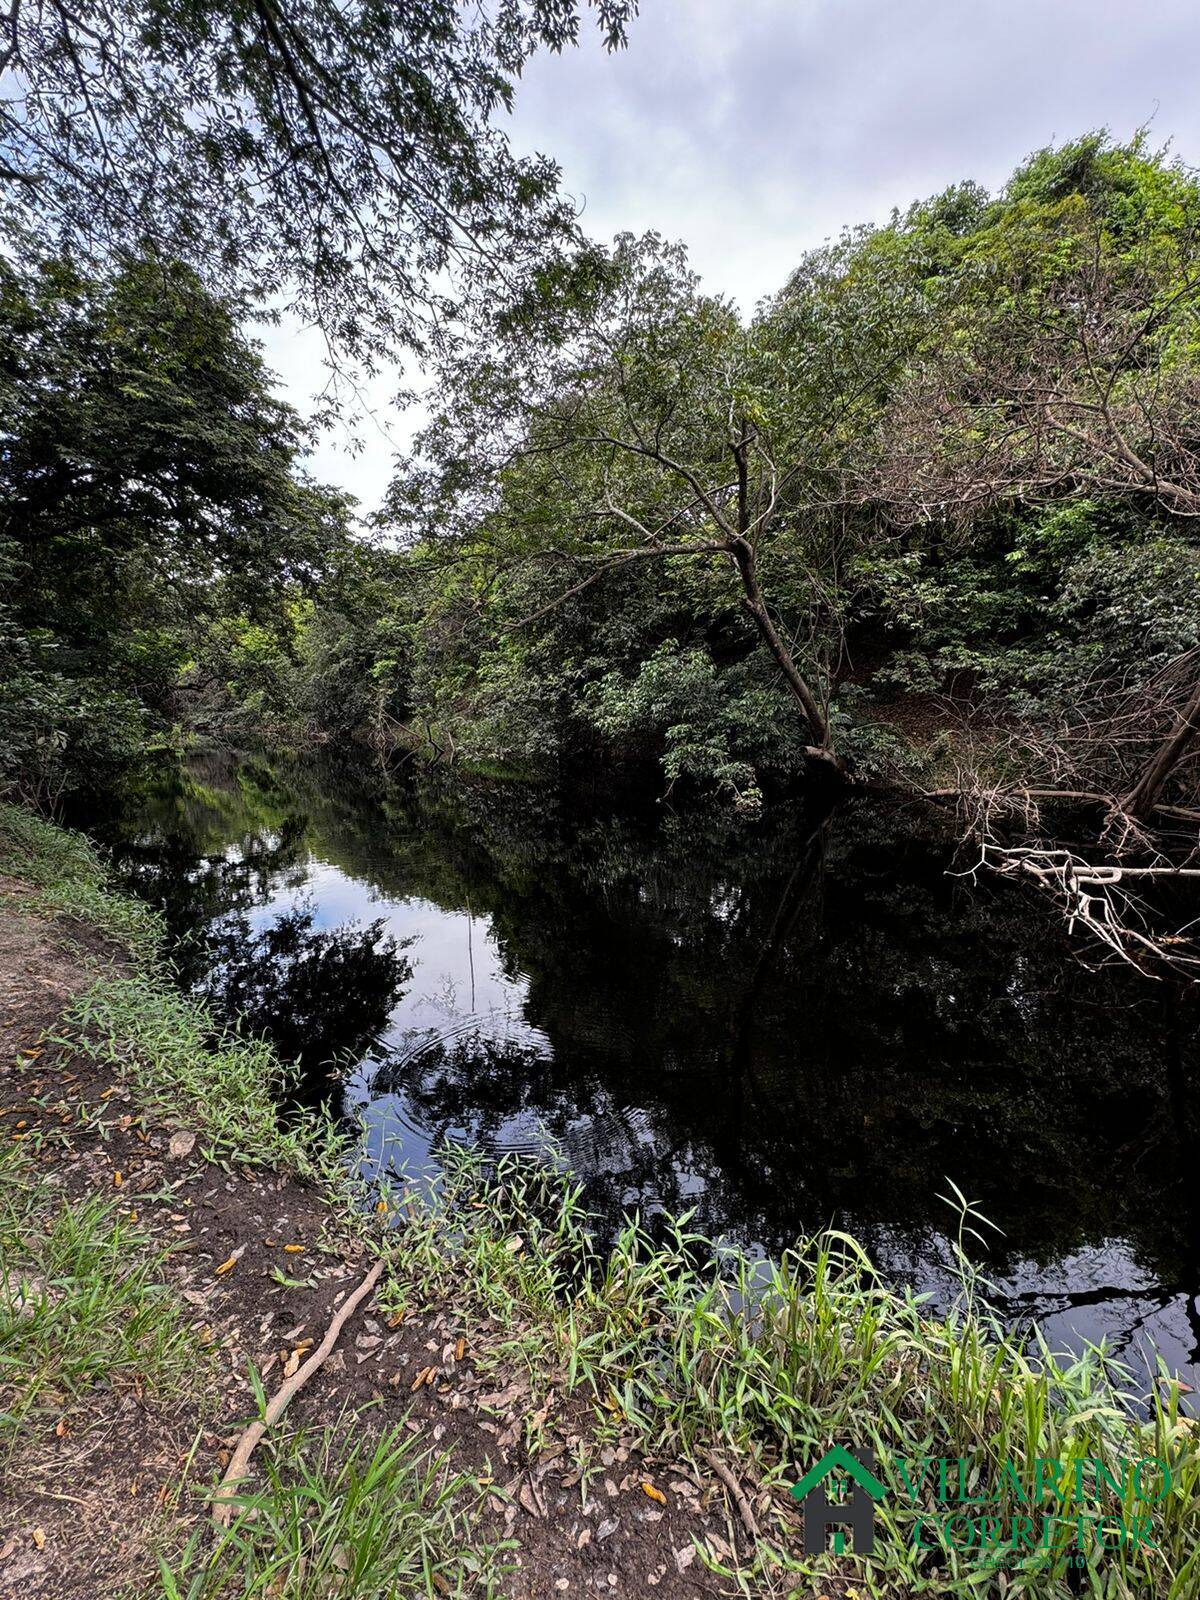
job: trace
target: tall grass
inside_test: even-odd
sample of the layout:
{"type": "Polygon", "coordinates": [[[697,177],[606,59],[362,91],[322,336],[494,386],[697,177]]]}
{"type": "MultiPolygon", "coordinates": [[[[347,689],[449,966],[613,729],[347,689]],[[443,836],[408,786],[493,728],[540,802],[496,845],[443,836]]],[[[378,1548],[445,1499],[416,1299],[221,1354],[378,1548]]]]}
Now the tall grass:
{"type": "Polygon", "coordinates": [[[38,909],[79,919],[123,947],[139,964],[150,965],[158,959],[162,942],[162,922],[153,909],[112,889],[106,866],[94,846],[82,835],[62,828],[18,806],[0,802],[0,871],[25,881],[37,892],[26,903],[38,909]]]}
{"type": "Polygon", "coordinates": [[[273,1438],[260,1452],[261,1487],[238,1495],[232,1525],[213,1541],[208,1529],[197,1530],[179,1557],[161,1557],[162,1600],[365,1600],[369,1597],[470,1597],[481,1600],[493,1594],[504,1570],[503,1547],[481,1545],[471,1529],[471,1514],[481,1492],[470,1475],[450,1472],[447,1457],[429,1454],[402,1425],[389,1428],[374,1445],[361,1441],[345,1453],[343,1429],[273,1438]]]}
{"type": "MultiPolygon", "coordinates": [[[[1002,1473],[1010,1462],[1021,1482],[1033,1482],[1038,1459],[1097,1462],[1121,1482],[1120,1461],[1157,1457],[1171,1462],[1171,1489],[1157,1505],[1136,1508],[1151,1517],[1155,1545],[1123,1545],[1072,1571],[1067,1548],[1017,1553],[999,1576],[926,1523],[923,1549],[913,1541],[919,1517],[936,1509],[931,1484],[913,1502],[883,1501],[872,1560],[857,1564],[855,1580],[862,1594],[1029,1595],[1050,1600],[1080,1593],[1116,1600],[1195,1600],[1200,1580],[1200,1435],[1181,1410],[1179,1385],[1164,1381],[1134,1396],[1129,1375],[1096,1347],[1070,1359],[1053,1354],[1040,1337],[1014,1338],[993,1319],[964,1241],[972,1213],[964,1200],[959,1259],[961,1295],[949,1314],[935,1318],[917,1296],[881,1283],[862,1247],[843,1233],[827,1233],[799,1244],[773,1264],[717,1247],[679,1222],[658,1242],[634,1219],[607,1253],[594,1250],[576,1188],[534,1163],[508,1155],[490,1171],[476,1155],[450,1149],[439,1186],[411,1186],[398,1205],[404,1221],[390,1294],[397,1302],[453,1292],[458,1306],[493,1316],[507,1329],[501,1359],[523,1359],[534,1380],[588,1392],[605,1422],[629,1428],[660,1456],[704,1457],[715,1449],[784,1507],[787,1488],[835,1442],[874,1447],[880,1460],[962,1457],[966,1494],[996,1493],[987,1513],[1006,1519],[1028,1511],[1002,1473]]],[[[791,1510],[763,1529],[762,1567],[819,1578],[848,1570],[846,1557],[798,1558],[791,1510]]],[[[1129,1517],[1135,1507],[1110,1493],[1102,1510],[1129,1517]]]]}
{"type": "Polygon", "coordinates": [[[8,1454],[16,1442],[49,1418],[58,1419],[78,1405],[86,1413],[88,1394],[97,1385],[127,1384],[175,1393],[189,1390],[196,1368],[195,1345],[161,1272],[165,1253],[149,1236],[119,1216],[114,1205],[95,1199],[73,1205],[40,1182],[24,1153],[12,1145],[0,1147],[0,1434],[8,1454]]]}

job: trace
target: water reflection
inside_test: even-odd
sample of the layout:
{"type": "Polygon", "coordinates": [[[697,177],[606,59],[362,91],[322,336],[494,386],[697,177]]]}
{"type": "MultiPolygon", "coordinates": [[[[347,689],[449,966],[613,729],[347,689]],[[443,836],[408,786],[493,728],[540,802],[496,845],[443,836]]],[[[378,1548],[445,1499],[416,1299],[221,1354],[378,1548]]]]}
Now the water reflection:
{"type": "Polygon", "coordinates": [[[214,920],[202,945],[206,967],[195,987],[219,1015],[236,1018],[247,1033],[266,1038],[283,1059],[298,1065],[302,1097],[311,1102],[325,1097],[324,1083],[383,1048],[391,1016],[412,973],[398,939],[386,932],[384,919],[332,930],[316,928],[317,908],[312,905],[289,908],[256,932],[246,914],[238,911],[214,920]]]}
{"type": "Polygon", "coordinates": [[[1174,1365],[1195,1365],[1198,1354],[1196,1008],[1186,994],[1121,973],[1085,973],[1064,948],[1057,927],[1007,889],[975,889],[947,874],[947,843],[911,808],[859,804],[825,820],[781,811],[753,829],[722,817],[583,815],[538,793],[442,792],[370,765],[274,758],[210,758],[112,818],[111,833],[131,879],[165,910],[188,981],[271,1037],[306,1070],[309,1094],[367,1108],[371,1159],[422,1161],[444,1136],[467,1138],[491,1150],[559,1147],[608,1229],[632,1206],[649,1215],[697,1207],[699,1225],[775,1251],[797,1234],[836,1221],[865,1237],[891,1275],[937,1292],[945,1290],[944,1176],[953,1176],[1004,1230],[989,1264],[1014,1314],[1043,1313],[1058,1338],[1110,1336],[1131,1349],[1148,1332],[1174,1365]],[[338,1086],[327,1081],[334,1059],[354,1062],[338,1086]]]}

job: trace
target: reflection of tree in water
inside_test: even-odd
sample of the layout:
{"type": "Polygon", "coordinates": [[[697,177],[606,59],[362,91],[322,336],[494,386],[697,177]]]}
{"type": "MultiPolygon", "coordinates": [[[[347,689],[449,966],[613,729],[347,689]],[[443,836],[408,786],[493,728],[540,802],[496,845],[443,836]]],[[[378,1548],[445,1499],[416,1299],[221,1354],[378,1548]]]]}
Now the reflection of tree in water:
{"type": "MultiPolygon", "coordinates": [[[[156,801],[127,840],[179,930],[208,928],[304,877],[310,853],[399,904],[412,896],[487,919],[505,973],[523,983],[525,1021],[545,1042],[532,1049],[482,1028],[405,1057],[385,1056],[378,1087],[401,1094],[413,1119],[432,1135],[459,1130],[487,1147],[544,1129],[566,1149],[592,1204],[614,1223],[623,1206],[700,1207],[699,1224],[773,1246],[834,1220],[888,1237],[893,1260],[911,1256],[914,1275],[946,1217],[936,1198],[948,1174],[963,1182],[1008,1234],[992,1256],[996,1272],[1022,1255],[1040,1265],[1111,1238],[1126,1238],[1157,1283],[1196,1282],[1188,1241],[1197,1235],[1196,1000],[1118,972],[1089,974],[1070,958],[1058,927],[1009,888],[974,888],[950,876],[947,838],[915,809],[862,801],[821,822],[782,805],[752,828],[725,816],[594,814],[564,796],[436,784],[338,758],[244,760],[156,801]]],[[[321,1045],[362,1048],[364,1000],[326,1028],[321,1045]]]]}
{"type": "Polygon", "coordinates": [[[220,1017],[239,1020],[245,1032],[268,1039],[282,1058],[300,1068],[300,1098],[312,1102],[325,1098],[331,1066],[356,1062],[380,1044],[392,1009],[411,976],[411,966],[396,940],[384,932],[384,922],[316,931],[312,909],[297,909],[283,914],[261,932],[253,933],[244,914],[225,918],[210,931],[207,943],[212,965],[200,991],[220,1017]]]}
{"type": "Polygon", "coordinates": [[[893,1247],[918,1259],[930,1230],[943,1228],[945,1175],[960,1177],[1007,1230],[994,1264],[1025,1254],[1039,1261],[1114,1235],[1135,1238],[1163,1275],[1177,1280],[1195,1206],[1185,1182],[1195,1131],[1177,1115],[1163,1060],[1195,1049],[1196,1013],[1173,1015],[1163,987],[1084,971],[1068,956],[1056,927],[1015,893],[974,888],[948,875],[947,842],[908,811],[860,804],[821,825],[784,813],[752,831],[686,818],[641,828],[636,819],[608,817],[565,827],[491,796],[425,801],[425,828],[407,827],[390,863],[410,893],[434,885],[443,904],[465,894],[488,913],[507,969],[527,978],[526,1019],[550,1044],[507,1070],[464,1041],[405,1064],[403,1089],[423,1127],[457,1127],[487,1145],[510,1123],[543,1124],[567,1149],[594,1202],[614,1217],[623,1205],[699,1206],[701,1223],[773,1246],[836,1219],[889,1234],[893,1247]]]}

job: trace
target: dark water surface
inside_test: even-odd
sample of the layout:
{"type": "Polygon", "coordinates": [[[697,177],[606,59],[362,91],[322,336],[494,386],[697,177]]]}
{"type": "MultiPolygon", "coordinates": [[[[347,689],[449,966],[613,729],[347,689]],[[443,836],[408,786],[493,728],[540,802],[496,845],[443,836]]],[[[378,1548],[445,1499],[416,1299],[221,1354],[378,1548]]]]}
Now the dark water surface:
{"type": "Polygon", "coordinates": [[[784,807],[753,828],[724,817],[599,815],[545,794],[460,786],[451,793],[361,759],[208,756],[90,826],[111,841],[129,883],[165,912],[183,978],[302,1064],[304,1096],[366,1111],[370,1162],[421,1165],[445,1137],[466,1138],[492,1152],[559,1147],[607,1229],[633,1207],[650,1216],[696,1208],[698,1227],[768,1252],[830,1222],[857,1232],[892,1279],[949,1294],[947,1175],[1003,1230],[986,1265],[1013,1316],[1038,1315],[1055,1346],[1100,1339],[1143,1371],[1148,1345],[1195,1383],[1200,1356],[1200,1210],[1197,1009],[1184,995],[1129,973],[1088,973],[1070,955],[1051,917],[1006,888],[977,888],[950,874],[947,845],[913,807],[858,802],[821,823],[784,807]]]}

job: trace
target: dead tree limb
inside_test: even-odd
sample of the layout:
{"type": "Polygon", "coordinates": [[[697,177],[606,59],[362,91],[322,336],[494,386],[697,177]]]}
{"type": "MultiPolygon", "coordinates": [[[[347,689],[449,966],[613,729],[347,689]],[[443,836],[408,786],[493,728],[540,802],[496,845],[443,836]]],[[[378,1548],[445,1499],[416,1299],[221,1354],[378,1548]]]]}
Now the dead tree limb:
{"type": "Polygon", "coordinates": [[[749,1500],[741,1484],[732,1472],[716,1454],[703,1448],[699,1453],[727,1490],[734,1502],[748,1537],[752,1543],[757,1543],[759,1536],[759,1529],[749,1500]]]}
{"type": "Polygon", "coordinates": [[[226,1494],[245,1475],[254,1451],[269,1427],[275,1424],[297,1392],[303,1388],[331,1353],[344,1325],[374,1288],[382,1273],[385,1260],[381,1257],[335,1315],[320,1344],[291,1377],[285,1381],[267,1406],[262,1417],[251,1424],[241,1436],[220,1483],[213,1506],[213,1519],[218,1527],[227,1528],[236,1500],[226,1494]]]}

